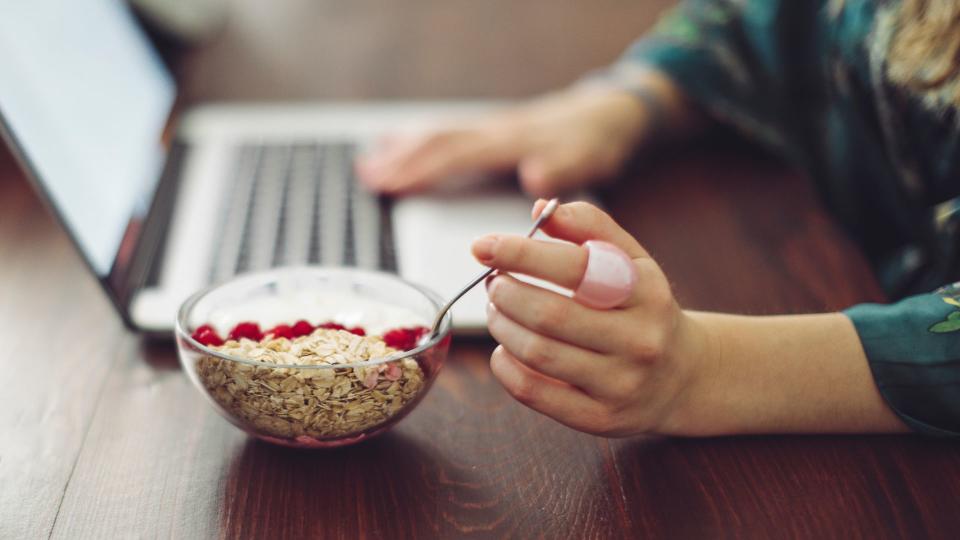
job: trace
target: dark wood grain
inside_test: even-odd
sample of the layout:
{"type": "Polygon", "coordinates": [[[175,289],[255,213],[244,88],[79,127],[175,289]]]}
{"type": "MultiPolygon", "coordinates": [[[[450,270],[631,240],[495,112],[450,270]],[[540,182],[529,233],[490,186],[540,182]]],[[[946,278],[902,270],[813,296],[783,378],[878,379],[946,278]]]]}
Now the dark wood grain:
{"type": "Polygon", "coordinates": [[[610,211],[644,244],[670,277],[683,306],[695,309],[751,314],[822,312],[840,309],[862,301],[884,301],[881,290],[858,251],[840,229],[825,215],[806,177],[738,142],[721,142],[714,138],[669,151],[631,173],[632,179],[622,182],[606,200],[610,211]]]}
{"type": "MultiPolygon", "coordinates": [[[[33,196],[7,155],[0,151],[0,337],[6,348],[0,383],[0,538],[144,538],[425,538],[478,537],[607,538],[640,537],[693,538],[952,538],[960,525],[960,454],[955,443],[910,437],[754,437],[693,440],[656,438],[605,440],[573,432],[518,405],[493,381],[486,363],[492,342],[458,340],[435,387],[416,411],[389,434],[360,445],[332,451],[294,451],[252,441],[217,416],[183,376],[170,343],[147,343],[126,332],[61,232],[33,196]]],[[[519,96],[557,86],[612,57],[650,22],[661,4],[615,0],[564,2],[373,1],[239,0],[225,33],[179,63],[188,103],[206,100],[519,96]]],[[[709,139],[642,165],[605,198],[613,214],[650,249],[667,271],[684,306],[744,313],[784,313],[834,310],[856,302],[884,299],[862,258],[820,208],[804,177],[746,148],[709,139]]]]}
{"type": "Polygon", "coordinates": [[[54,537],[122,536],[146,528],[164,537],[294,538],[311,537],[354,538],[358,536],[410,538],[449,537],[461,534],[529,536],[535,530],[547,536],[612,537],[627,526],[624,507],[605,442],[566,429],[515,404],[491,378],[484,363],[489,346],[459,348],[424,403],[396,430],[367,444],[322,453],[284,449],[250,440],[220,419],[176,368],[173,350],[152,350],[153,363],[134,355],[111,375],[63,502],[54,537]]]}
{"type": "Polygon", "coordinates": [[[636,517],[634,532],[644,537],[723,538],[738,537],[761,538],[955,538],[960,518],[952,509],[960,498],[960,487],[955,476],[960,463],[955,443],[904,437],[794,437],[733,438],[698,440],[619,441],[614,443],[617,466],[624,478],[624,490],[630,514],[636,517]]]}

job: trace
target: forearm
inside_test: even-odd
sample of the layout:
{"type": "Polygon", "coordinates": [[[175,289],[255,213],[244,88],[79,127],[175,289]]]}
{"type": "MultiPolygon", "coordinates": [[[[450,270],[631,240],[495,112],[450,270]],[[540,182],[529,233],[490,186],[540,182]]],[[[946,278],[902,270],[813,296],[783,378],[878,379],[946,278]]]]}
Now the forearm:
{"type": "Polygon", "coordinates": [[[754,317],[688,312],[687,322],[696,336],[698,352],[689,388],[663,431],[683,435],[708,435],[762,433],[824,433],[904,432],[908,430],[886,404],[877,389],[854,326],[843,314],[754,317]]]}
{"type": "Polygon", "coordinates": [[[707,123],[707,117],[685,95],[679,85],[661,71],[641,65],[620,64],[598,76],[587,78],[576,87],[577,91],[609,93],[610,115],[629,126],[633,146],[637,147],[655,140],[681,140],[698,134],[707,123]]]}

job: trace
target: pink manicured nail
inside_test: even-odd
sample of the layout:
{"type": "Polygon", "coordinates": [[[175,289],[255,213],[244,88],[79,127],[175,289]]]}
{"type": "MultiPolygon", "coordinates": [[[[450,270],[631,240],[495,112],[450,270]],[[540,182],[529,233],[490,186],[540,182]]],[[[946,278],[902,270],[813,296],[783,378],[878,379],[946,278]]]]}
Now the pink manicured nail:
{"type": "Polygon", "coordinates": [[[579,285],[575,292],[574,299],[587,306],[597,309],[609,309],[621,305],[632,295],[638,277],[635,264],[621,249],[607,242],[591,240],[584,243],[589,252],[587,267],[579,285]]]}

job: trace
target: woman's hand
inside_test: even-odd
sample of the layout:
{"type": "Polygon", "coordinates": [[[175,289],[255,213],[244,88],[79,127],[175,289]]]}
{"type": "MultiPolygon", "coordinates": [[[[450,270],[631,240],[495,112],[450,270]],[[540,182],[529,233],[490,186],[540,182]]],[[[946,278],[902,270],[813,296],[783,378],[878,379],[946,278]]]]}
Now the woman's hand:
{"type": "MultiPolygon", "coordinates": [[[[488,283],[488,324],[491,334],[500,344],[491,357],[491,370],[511,395],[526,405],[576,429],[600,435],[621,436],[650,432],[677,433],[684,429],[674,423],[686,397],[704,371],[706,337],[697,323],[681,311],[661,270],[639,243],[602,211],[584,202],[561,205],[542,229],[549,235],[572,243],[559,243],[506,235],[485,236],[473,244],[473,255],[483,264],[498,269],[499,274],[488,283]],[[510,272],[541,278],[570,290],[577,288],[586,267],[588,251],[579,245],[588,240],[606,240],[623,250],[636,266],[639,278],[630,298],[619,307],[608,310],[591,309],[563,295],[515,279],[510,272]]],[[[535,207],[535,215],[544,208],[542,202],[535,207]]]]}
{"type": "Polygon", "coordinates": [[[638,99],[622,91],[578,91],[572,90],[548,96],[457,128],[438,131],[418,137],[396,137],[373,153],[358,160],[357,171],[362,183],[374,190],[389,193],[409,192],[426,188],[457,174],[517,171],[524,190],[536,196],[548,196],[615,176],[648,131],[648,114],[638,99]]]}
{"type": "MultiPolygon", "coordinates": [[[[526,405],[576,429],[600,435],[621,436],[644,433],[679,435],[717,435],[746,433],[899,432],[907,429],[885,403],[875,384],[855,328],[847,317],[839,313],[755,317],[682,311],[676,303],[665,275],[644,249],[608,215],[587,203],[561,205],[543,227],[546,234],[572,243],[549,242],[508,235],[485,236],[473,244],[475,258],[500,272],[489,283],[488,327],[500,345],[491,356],[491,369],[509,393],[526,405]],[[615,309],[595,310],[563,295],[514,279],[509,272],[540,278],[572,290],[578,287],[587,264],[588,250],[580,245],[587,240],[602,240],[616,245],[631,258],[639,275],[630,297],[615,309]]],[[[535,217],[545,205],[540,200],[534,210],[535,217]]]]}

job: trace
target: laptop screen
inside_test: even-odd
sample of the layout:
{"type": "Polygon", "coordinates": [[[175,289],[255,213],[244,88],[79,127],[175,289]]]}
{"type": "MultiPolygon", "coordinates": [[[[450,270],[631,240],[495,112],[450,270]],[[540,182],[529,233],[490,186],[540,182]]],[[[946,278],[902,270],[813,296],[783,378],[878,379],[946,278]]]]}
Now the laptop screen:
{"type": "Polygon", "coordinates": [[[130,220],[145,212],[163,166],[164,152],[160,139],[175,96],[174,83],[124,2],[117,0],[0,0],[0,115],[17,148],[73,236],[91,267],[102,278],[109,274],[130,220]]]}

